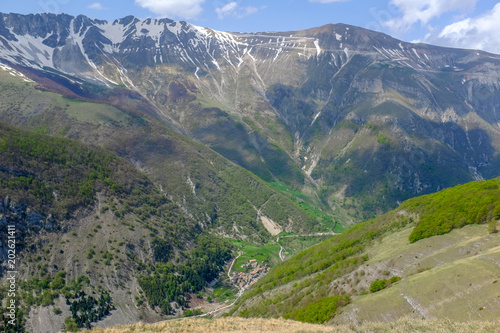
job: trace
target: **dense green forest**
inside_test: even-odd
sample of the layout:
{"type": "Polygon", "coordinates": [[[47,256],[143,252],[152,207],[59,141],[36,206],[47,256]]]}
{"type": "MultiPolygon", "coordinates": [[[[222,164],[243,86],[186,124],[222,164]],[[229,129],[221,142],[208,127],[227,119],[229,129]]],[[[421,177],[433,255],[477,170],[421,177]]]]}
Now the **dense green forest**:
{"type": "Polygon", "coordinates": [[[159,308],[165,314],[170,314],[173,310],[170,305],[170,302],[175,302],[183,307],[187,307],[187,301],[186,297],[188,293],[196,293],[204,289],[208,283],[217,278],[223,267],[231,257],[233,246],[229,241],[206,235],[200,235],[197,239],[196,246],[190,250],[184,263],[176,264],[172,262],[164,263],[159,263],[149,266],[149,274],[142,275],[139,279],[139,283],[150,305],[159,308]]]}
{"type": "Polygon", "coordinates": [[[459,228],[469,224],[482,224],[497,220],[500,216],[500,178],[486,181],[473,182],[447,189],[431,195],[427,195],[420,197],[408,200],[401,205],[400,209],[407,209],[419,214],[420,218],[409,238],[411,242],[415,242],[421,239],[450,232],[453,228],[459,228]]]}

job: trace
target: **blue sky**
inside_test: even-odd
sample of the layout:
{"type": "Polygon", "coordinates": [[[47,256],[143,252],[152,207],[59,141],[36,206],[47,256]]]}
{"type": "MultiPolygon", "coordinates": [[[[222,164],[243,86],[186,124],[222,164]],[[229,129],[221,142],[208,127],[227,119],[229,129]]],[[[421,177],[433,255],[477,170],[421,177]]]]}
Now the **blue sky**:
{"type": "Polygon", "coordinates": [[[172,19],[185,20],[194,24],[219,30],[248,32],[267,31],[284,31],[297,30],[320,26],[329,23],[345,23],[383,32],[406,41],[417,41],[446,46],[480,49],[500,54],[500,1],[490,0],[309,0],[136,0],[31,0],[13,1],[0,0],[0,11],[26,14],[44,12],[68,13],[74,15],[82,14],[95,18],[111,20],[129,15],[133,15],[140,18],[155,17],[168,17],[172,19]]]}

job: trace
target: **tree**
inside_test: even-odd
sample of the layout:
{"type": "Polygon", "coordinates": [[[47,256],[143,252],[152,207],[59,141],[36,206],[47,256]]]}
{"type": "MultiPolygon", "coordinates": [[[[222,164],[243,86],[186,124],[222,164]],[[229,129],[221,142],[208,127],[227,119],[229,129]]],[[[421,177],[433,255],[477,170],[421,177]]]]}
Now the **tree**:
{"type": "Polygon", "coordinates": [[[497,227],[498,221],[494,219],[490,221],[488,225],[488,232],[491,234],[496,233],[498,232],[497,227]]]}

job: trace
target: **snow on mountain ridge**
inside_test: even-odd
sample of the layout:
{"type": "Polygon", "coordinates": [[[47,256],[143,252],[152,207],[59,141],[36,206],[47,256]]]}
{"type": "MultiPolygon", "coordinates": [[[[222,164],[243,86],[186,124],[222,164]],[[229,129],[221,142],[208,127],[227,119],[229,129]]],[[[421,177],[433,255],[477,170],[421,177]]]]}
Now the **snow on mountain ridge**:
{"type": "MultiPolygon", "coordinates": [[[[248,35],[218,31],[193,25],[186,22],[166,19],[147,19],[143,20],[132,17],[128,17],[114,21],[94,20],[84,16],[70,17],[69,25],[66,20],[58,22],[62,14],[35,14],[54,18],[57,26],[41,29],[46,32],[36,36],[26,31],[17,34],[13,27],[8,27],[5,19],[9,14],[2,14],[4,24],[9,32],[14,38],[7,41],[0,32],[0,39],[6,47],[0,47],[0,57],[17,64],[25,66],[38,68],[49,67],[60,70],[54,61],[55,53],[64,49],[68,43],[78,46],[90,66],[96,68],[88,54],[89,43],[85,43],[89,33],[93,33],[90,38],[100,37],[100,45],[93,43],[104,53],[136,52],[140,49],[125,45],[129,41],[129,37],[136,41],[152,39],[156,49],[155,59],[165,57],[161,53],[161,48],[171,48],[173,41],[166,35],[172,34],[184,50],[174,47],[181,61],[187,61],[197,66],[202,66],[206,63],[212,63],[217,54],[232,66],[240,64],[246,50],[252,43],[259,44],[260,36],[254,36],[249,43],[248,35]],[[188,53],[201,51],[208,55],[210,59],[195,59],[188,53]]],[[[295,45],[279,45],[279,36],[274,44],[269,36],[264,36],[271,43],[268,48],[275,49],[277,54],[281,53],[284,47],[295,47],[295,45]]],[[[309,47],[317,52],[317,42],[309,47]]],[[[280,44],[285,44],[285,37],[280,44]]]]}
{"type": "MultiPolygon", "coordinates": [[[[177,64],[198,78],[216,71],[224,71],[226,66],[237,72],[246,61],[257,63],[287,61],[292,58],[305,60],[314,57],[319,60],[320,56],[327,53],[336,53],[346,58],[361,53],[366,53],[414,70],[441,70],[448,60],[439,55],[439,50],[420,45],[402,42],[385,35],[360,28],[351,30],[345,25],[328,25],[303,31],[291,32],[234,33],[219,31],[197,26],[186,22],[167,19],[141,19],[131,16],[113,21],[95,20],[82,15],[75,17],[64,14],[39,14],[26,16],[0,13],[0,58],[19,65],[40,69],[47,67],[88,80],[106,84],[129,84],[119,81],[130,66],[134,68],[153,67],[162,64],[177,64]],[[33,19],[40,16],[44,19],[33,19]]],[[[454,57],[464,57],[464,52],[459,50],[454,57]]]]}

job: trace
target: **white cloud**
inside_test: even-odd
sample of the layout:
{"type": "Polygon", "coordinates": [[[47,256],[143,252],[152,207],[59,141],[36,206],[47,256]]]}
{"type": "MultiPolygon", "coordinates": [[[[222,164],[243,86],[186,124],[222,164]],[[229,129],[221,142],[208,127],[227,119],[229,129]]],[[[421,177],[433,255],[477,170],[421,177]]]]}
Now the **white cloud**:
{"type": "Polygon", "coordinates": [[[220,19],[221,19],[228,16],[234,16],[237,14],[237,10],[238,6],[237,2],[231,2],[221,7],[219,7],[215,9],[215,11],[220,19]]]}
{"type": "Polygon", "coordinates": [[[232,17],[241,18],[245,16],[257,13],[259,9],[255,7],[251,6],[244,7],[239,5],[236,1],[232,1],[221,7],[216,8],[215,11],[217,13],[219,20],[228,17],[232,17]]]}
{"type": "Polygon", "coordinates": [[[164,16],[173,16],[182,18],[187,19],[191,19],[195,18],[200,15],[203,10],[201,6],[206,0],[135,0],[135,4],[147,9],[156,14],[164,16]]]}
{"type": "Polygon", "coordinates": [[[473,49],[479,49],[500,54],[500,3],[497,3],[491,10],[475,18],[468,18],[454,23],[447,26],[441,31],[437,37],[429,36],[426,38],[426,42],[436,43],[449,46],[473,49]]]}
{"type": "Polygon", "coordinates": [[[398,9],[401,14],[382,23],[394,32],[397,33],[405,32],[411,29],[414,24],[419,23],[425,25],[429,23],[432,19],[437,18],[446,13],[451,12],[472,10],[475,6],[477,0],[405,0],[391,0],[390,4],[398,9]]]}
{"type": "Polygon", "coordinates": [[[351,1],[349,0],[309,0],[309,2],[313,2],[325,4],[328,3],[338,2],[342,2],[351,1]]]}
{"type": "Polygon", "coordinates": [[[254,14],[258,12],[258,8],[250,6],[249,6],[245,8],[246,15],[249,15],[254,14]]]}
{"type": "Polygon", "coordinates": [[[103,10],[105,9],[101,3],[97,2],[95,3],[94,3],[88,6],[89,9],[99,10],[103,10]]]}

